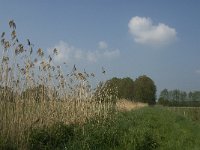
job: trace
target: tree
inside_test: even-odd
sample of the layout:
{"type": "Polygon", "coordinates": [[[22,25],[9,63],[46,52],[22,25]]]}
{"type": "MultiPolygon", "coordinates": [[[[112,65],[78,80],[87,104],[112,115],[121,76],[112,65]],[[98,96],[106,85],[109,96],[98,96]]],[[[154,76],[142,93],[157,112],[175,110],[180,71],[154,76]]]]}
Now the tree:
{"type": "Polygon", "coordinates": [[[123,78],[117,78],[115,77],[111,79],[106,81],[105,84],[100,84],[98,87],[95,95],[109,95],[114,97],[116,101],[116,97],[118,99],[122,99],[133,100],[134,98],[134,81],[130,78],[129,77],[123,78]],[[100,94],[97,94],[98,93],[100,94]]]}
{"type": "Polygon", "coordinates": [[[169,93],[167,89],[163,89],[165,90],[162,90],[160,94],[160,98],[165,99],[163,100],[168,100],[169,98],[169,93]]]}
{"type": "Polygon", "coordinates": [[[111,102],[116,103],[116,101],[118,98],[118,91],[115,86],[115,82],[111,82],[111,80],[107,80],[109,81],[104,82],[106,83],[100,82],[98,85],[96,90],[94,94],[94,98],[96,101],[103,102],[111,102]]]}
{"type": "Polygon", "coordinates": [[[134,96],[134,82],[131,78],[127,77],[126,78],[118,79],[117,87],[118,89],[119,94],[119,98],[122,99],[124,98],[128,100],[133,100],[134,96]]]}
{"type": "Polygon", "coordinates": [[[133,100],[134,98],[134,81],[130,78],[128,77],[120,79],[122,78],[117,78],[115,77],[107,81],[107,82],[112,88],[117,90],[119,100],[120,99],[124,99],[122,98],[129,100],[133,100]]]}
{"type": "Polygon", "coordinates": [[[155,104],[156,102],[156,87],[153,80],[145,75],[138,77],[135,81],[135,88],[134,92],[135,100],[137,101],[144,102],[150,104],[155,104]]]}

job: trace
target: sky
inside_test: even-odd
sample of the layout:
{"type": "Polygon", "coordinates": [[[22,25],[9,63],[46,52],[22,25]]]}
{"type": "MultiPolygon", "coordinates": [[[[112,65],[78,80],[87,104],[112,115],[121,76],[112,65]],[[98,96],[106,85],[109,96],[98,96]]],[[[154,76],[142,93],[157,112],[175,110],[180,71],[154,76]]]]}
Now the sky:
{"type": "Polygon", "coordinates": [[[30,39],[36,49],[40,46],[48,55],[56,47],[59,51],[59,55],[54,59],[58,63],[65,61],[70,66],[76,65],[80,70],[84,68],[89,72],[95,72],[97,76],[98,80],[106,80],[115,77],[123,78],[124,77],[130,77],[134,80],[141,75],[147,75],[155,82],[158,92],[165,88],[170,89],[178,89],[187,91],[200,90],[200,21],[199,17],[200,11],[200,1],[196,0],[125,0],[55,0],[34,0],[30,1],[22,0],[0,0],[0,34],[4,31],[8,31],[8,22],[13,18],[17,26],[17,32],[21,40],[26,42],[26,38],[30,39]],[[106,69],[106,75],[101,75],[102,67],[106,69]]]}

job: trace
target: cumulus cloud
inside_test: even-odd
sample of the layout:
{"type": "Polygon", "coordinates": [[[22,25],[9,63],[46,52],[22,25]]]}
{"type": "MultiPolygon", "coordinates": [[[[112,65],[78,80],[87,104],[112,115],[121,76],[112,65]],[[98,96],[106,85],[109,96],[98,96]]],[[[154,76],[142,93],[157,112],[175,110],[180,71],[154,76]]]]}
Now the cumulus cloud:
{"type": "Polygon", "coordinates": [[[104,41],[100,41],[98,44],[100,49],[104,49],[108,48],[108,46],[106,42],[104,41]]]}
{"type": "Polygon", "coordinates": [[[135,42],[140,44],[157,46],[169,44],[174,41],[176,40],[176,30],[163,23],[158,23],[160,24],[155,25],[151,19],[152,18],[140,17],[137,16],[132,18],[131,19],[128,24],[129,30],[129,31],[133,36],[135,42]]]}
{"type": "MultiPolygon", "coordinates": [[[[48,49],[48,54],[53,54],[53,50],[56,48],[58,51],[58,55],[55,55],[54,59],[56,63],[60,63],[64,62],[73,63],[71,62],[75,63],[75,61],[86,61],[94,63],[98,61],[98,60],[113,59],[114,59],[120,56],[120,52],[118,49],[114,50],[111,50],[107,49],[107,44],[108,43],[104,42],[104,46],[100,45],[103,46],[98,48],[102,50],[98,50],[98,49],[94,51],[86,50],[88,51],[78,48],[77,48],[63,41],[61,41],[53,47],[48,49]],[[103,51],[102,49],[103,47],[103,51]]],[[[100,41],[99,43],[101,43],[100,41]]]]}

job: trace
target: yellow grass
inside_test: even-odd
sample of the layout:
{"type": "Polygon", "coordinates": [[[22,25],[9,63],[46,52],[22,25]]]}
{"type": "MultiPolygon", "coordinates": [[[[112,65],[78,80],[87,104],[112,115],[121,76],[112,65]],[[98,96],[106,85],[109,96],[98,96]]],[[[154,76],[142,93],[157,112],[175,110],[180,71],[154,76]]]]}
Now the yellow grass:
{"type": "Polygon", "coordinates": [[[66,124],[76,123],[77,124],[83,123],[90,118],[108,117],[114,106],[112,100],[116,91],[106,87],[105,89],[105,85],[102,81],[95,89],[90,84],[90,79],[95,77],[93,73],[88,73],[80,70],[74,65],[72,71],[66,68],[65,62],[58,64],[54,63],[54,60],[59,51],[56,49],[52,49],[52,53],[47,58],[43,51],[40,47],[37,51],[30,42],[24,44],[19,42],[16,32],[16,25],[12,19],[9,23],[11,34],[10,38],[5,37],[4,34],[0,37],[0,110],[0,140],[2,139],[6,141],[8,140],[16,144],[18,149],[25,149],[30,130],[35,127],[48,126],[56,122],[62,122],[66,124]],[[33,54],[35,51],[37,55],[33,54]]]}
{"type": "Polygon", "coordinates": [[[123,100],[118,100],[116,104],[118,110],[121,111],[129,111],[134,109],[143,108],[141,107],[146,107],[149,105],[145,103],[136,102],[132,102],[125,99],[121,99],[123,100]]]}
{"type": "Polygon", "coordinates": [[[0,124],[1,134],[6,138],[11,138],[10,141],[16,141],[17,145],[21,145],[20,148],[23,149],[24,144],[26,144],[26,138],[25,133],[27,136],[29,130],[32,128],[44,126],[49,126],[56,122],[62,122],[66,124],[76,123],[80,124],[85,122],[87,119],[99,116],[103,116],[105,117],[108,115],[109,107],[112,107],[112,104],[108,104],[91,101],[78,101],[74,100],[64,101],[42,101],[38,102],[34,101],[27,101],[17,100],[14,102],[10,102],[0,101],[0,116],[1,120],[0,124]],[[24,141],[25,143],[20,143],[24,141]]]}

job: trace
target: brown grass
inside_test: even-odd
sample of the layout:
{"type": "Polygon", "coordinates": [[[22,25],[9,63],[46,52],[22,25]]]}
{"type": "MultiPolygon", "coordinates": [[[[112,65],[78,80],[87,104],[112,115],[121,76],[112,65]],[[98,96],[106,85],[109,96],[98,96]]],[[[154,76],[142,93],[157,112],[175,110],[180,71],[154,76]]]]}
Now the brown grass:
{"type": "Polygon", "coordinates": [[[94,77],[94,73],[89,73],[81,71],[74,65],[73,69],[69,70],[64,63],[58,64],[54,63],[55,56],[60,52],[56,49],[52,50],[52,54],[46,54],[40,47],[37,51],[30,42],[24,44],[19,42],[16,33],[16,25],[12,19],[9,24],[12,37],[8,38],[3,32],[0,38],[0,134],[0,139],[9,140],[17,145],[17,149],[25,149],[27,142],[30,128],[35,127],[48,126],[56,122],[63,122],[67,124],[74,123],[82,123],[89,118],[100,118],[97,116],[107,117],[115,104],[111,102],[112,98],[109,94],[112,90],[103,88],[104,84],[101,83],[101,87],[92,88],[90,84],[90,79],[94,77]],[[102,95],[102,90],[96,90],[102,87],[104,95],[102,95]]]}
{"type": "Polygon", "coordinates": [[[100,103],[88,101],[83,102],[79,101],[80,102],[70,101],[43,101],[39,102],[33,101],[28,101],[24,103],[24,101],[6,102],[0,101],[0,110],[1,124],[0,122],[1,134],[6,138],[10,138],[11,141],[15,141],[17,145],[24,145],[26,142],[26,136],[23,135],[32,128],[38,127],[49,126],[56,122],[62,122],[66,124],[76,123],[80,124],[84,122],[88,119],[93,117],[102,116],[106,117],[108,113],[108,107],[112,106],[105,105],[105,103],[100,103]],[[25,143],[20,143],[24,141],[25,143]]]}
{"type": "Polygon", "coordinates": [[[118,110],[121,111],[129,111],[134,109],[143,108],[141,107],[146,107],[149,105],[145,103],[136,102],[132,102],[125,99],[123,99],[118,101],[117,101],[116,105],[118,110]]]}

